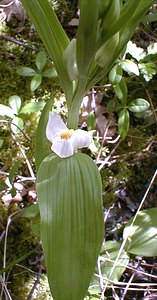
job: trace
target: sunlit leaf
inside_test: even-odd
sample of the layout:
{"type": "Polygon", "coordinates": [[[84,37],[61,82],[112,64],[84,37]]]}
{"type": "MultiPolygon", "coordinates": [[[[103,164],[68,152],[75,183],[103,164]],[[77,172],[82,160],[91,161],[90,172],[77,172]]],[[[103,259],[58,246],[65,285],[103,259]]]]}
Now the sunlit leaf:
{"type": "Polygon", "coordinates": [[[46,64],[47,59],[45,51],[41,51],[37,54],[36,58],[36,62],[35,60],[36,64],[37,68],[38,68],[39,72],[43,72],[42,71],[46,64]]]}
{"type": "Polygon", "coordinates": [[[1,104],[0,105],[0,116],[6,116],[10,118],[14,118],[15,116],[13,110],[14,109],[12,109],[8,106],[1,104]]]}
{"type": "Polygon", "coordinates": [[[150,105],[149,102],[144,99],[140,98],[136,98],[138,99],[133,100],[129,103],[128,108],[131,112],[133,112],[137,113],[142,112],[148,109],[150,105]]]}
{"type": "Polygon", "coordinates": [[[149,257],[150,256],[157,256],[157,208],[155,207],[150,209],[139,212],[135,221],[131,227],[131,225],[133,218],[130,219],[127,225],[124,229],[123,236],[124,240],[127,236],[128,238],[126,248],[127,252],[136,255],[145,256],[149,257]]]}
{"type": "Polygon", "coordinates": [[[45,105],[45,102],[41,101],[43,102],[32,102],[25,105],[20,111],[20,113],[25,114],[35,112],[37,112],[43,109],[45,105]]]}
{"type": "Polygon", "coordinates": [[[14,96],[10,96],[9,99],[9,104],[11,108],[12,108],[14,113],[17,114],[18,114],[19,111],[21,106],[21,98],[18,96],[16,95],[12,95],[14,96]]]}
{"type": "Polygon", "coordinates": [[[97,258],[101,247],[104,233],[104,227],[102,205],[102,201],[101,180],[100,175],[96,166],[91,158],[84,154],[78,153],[70,157],[64,159],[52,154],[44,159],[39,168],[37,179],[37,191],[39,199],[39,204],[41,219],[41,234],[50,288],[54,299],[59,300],[73,299],[78,300],[83,299],[86,294],[96,263],[97,258]]]}
{"type": "Polygon", "coordinates": [[[126,136],[129,128],[129,113],[127,109],[122,109],[124,110],[120,111],[118,118],[118,130],[120,135],[122,139],[125,139],[126,136]]]}
{"type": "Polygon", "coordinates": [[[136,63],[130,60],[126,59],[124,61],[123,59],[120,63],[125,72],[129,73],[130,74],[132,73],[138,76],[139,76],[139,69],[136,63]]]}
{"type": "Polygon", "coordinates": [[[25,77],[29,76],[28,77],[30,76],[31,77],[35,75],[36,73],[37,72],[33,69],[28,67],[18,67],[17,69],[17,73],[22,76],[27,76],[25,77]]]}
{"type": "Polygon", "coordinates": [[[17,134],[21,132],[22,129],[24,124],[22,119],[18,117],[15,117],[12,121],[11,126],[11,130],[12,128],[13,133],[17,134]]]}
{"type": "Polygon", "coordinates": [[[40,85],[42,81],[42,75],[41,74],[37,74],[32,78],[31,83],[31,84],[30,88],[33,93],[40,85]]]}

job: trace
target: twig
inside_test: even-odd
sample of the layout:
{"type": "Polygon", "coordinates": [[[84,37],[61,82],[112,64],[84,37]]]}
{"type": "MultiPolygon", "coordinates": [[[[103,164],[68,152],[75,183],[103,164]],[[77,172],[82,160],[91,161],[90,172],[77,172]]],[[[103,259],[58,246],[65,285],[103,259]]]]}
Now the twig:
{"type": "MultiPolygon", "coordinates": [[[[150,190],[152,186],[157,175],[157,168],[153,175],[151,180],[145,193],[143,197],[136,213],[130,226],[130,231],[134,224],[138,214],[140,211],[143,205],[150,190]]],[[[114,262],[113,266],[109,275],[109,277],[110,279],[112,275],[119,259],[122,252],[128,239],[129,235],[125,237],[123,241],[117,256],[114,262]]],[[[107,280],[104,288],[104,292],[105,292],[107,285],[108,280],[107,280]]]]}
{"type": "Polygon", "coordinates": [[[111,157],[112,155],[116,150],[120,144],[121,142],[120,138],[118,142],[119,143],[117,143],[110,153],[101,164],[98,168],[99,170],[99,171],[104,167],[111,157]]]}
{"type": "MultiPolygon", "coordinates": [[[[11,223],[14,218],[15,215],[16,217],[19,213],[20,212],[15,212],[9,216],[7,222],[5,233],[4,246],[3,262],[3,269],[7,268],[6,267],[6,259],[7,247],[7,243],[8,233],[9,227],[11,223]]],[[[4,283],[2,286],[1,297],[2,297],[5,287],[4,283]]],[[[5,271],[3,274],[3,281],[5,284],[5,271]]]]}
{"type": "Polygon", "coordinates": [[[22,46],[31,50],[36,51],[34,52],[39,52],[39,49],[33,47],[23,43],[9,36],[2,34],[0,34],[0,38],[2,38],[6,40],[16,44],[20,46],[22,46]]]}
{"type": "Polygon", "coordinates": [[[16,138],[14,134],[12,132],[12,135],[11,133],[12,137],[19,148],[21,152],[21,153],[23,156],[25,160],[29,170],[30,174],[32,178],[35,178],[35,175],[32,168],[27,156],[24,150],[24,149],[20,143],[16,138]]]}

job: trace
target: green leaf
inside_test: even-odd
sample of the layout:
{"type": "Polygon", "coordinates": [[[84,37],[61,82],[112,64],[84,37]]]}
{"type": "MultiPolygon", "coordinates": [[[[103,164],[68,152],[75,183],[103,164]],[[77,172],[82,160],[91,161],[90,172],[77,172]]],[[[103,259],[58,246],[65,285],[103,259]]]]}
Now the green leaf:
{"type": "Polygon", "coordinates": [[[80,3],[80,17],[78,30],[77,35],[76,47],[77,61],[77,65],[79,72],[80,76],[86,76],[88,71],[89,66],[95,54],[96,46],[97,35],[98,21],[99,6],[97,0],[92,0],[89,6],[89,0],[81,0],[80,3]]]}
{"type": "Polygon", "coordinates": [[[122,78],[123,72],[121,65],[117,64],[111,69],[111,71],[109,73],[109,81],[113,84],[111,85],[115,85],[119,84],[122,78]]]}
{"type": "Polygon", "coordinates": [[[24,124],[22,119],[18,117],[14,117],[14,119],[13,119],[11,124],[11,128],[14,134],[19,134],[20,133],[22,129],[24,124]]]}
{"type": "Polygon", "coordinates": [[[11,185],[12,185],[15,177],[16,173],[20,167],[22,162],[21,160],[17,160],[13,166],[12,166],[10,171],[9,172],[9,176],[8,177],[11,185]]]}
{"type": "Polygon", "coordinates": [[[39,212],[39,205],[37,204],[33,204],[29,206],[24,208],[22,212],[22,217],[29,218],[34,218],[38,216],[39,212]]]}
{"type": "Polygon", "coordinates": [[[21,106],[21,98],[19,96],[15,95],[11,96],[9,98],[9,104],[12,109],[14,113],[14,114],[18,114],[19,111],[21,106]]]}
{"type": "MultiPolygon", "coordinates": [[[[119,252],[121,244],[118,242],[112,241],[108,240],[110,241],[106,241],[101,251],[98,262],[100,263],[99,268],[101,269],[101,273],[103,278],[103,282],[105,286],[107,279],[111,280],[115,282],[118,282],[124,272],[129,261],[129,257],[126,251],[124,250],[122,251],[118,260],[115,266],[114,272],[112,274],[110,278],[110,274],[114,263],[119,252]]],[[[89,290],[88,290],[90,294],[94,294],[102,292],[101,291],[100,286],[100,282],[98,278],[99,274],[97,269],[94,275],[90,284],[89,290]]]]}
{"type": "Polygon", "coordinates": [[[55,300],[67,300],[72,299],[79,300],[85,297],[96,263],[104,236],[104,227],[102,205],[102,195],[100,174],[96,166],[91,158],[84,154],[78,153],[70,157],[64,159],[52,154],[44,159],[40,166],[37,177],[37,190],[39,201],[39,206],[41,218],[41,234],[49,283],[52,294],[55,300]]]}
{"type": "Polygon", "coordinates": [[[22,76],[27,76],[25,77],[29,76],[28,77],[30,76],[31,77],[35,75],[36,73],[37,72],[33,69],[28,67],[18,67],[17,69],[17,73],[22,76]]]}
{"type": "Polygon", "coordinates": [[[127,109],[122,109],[124,110],[120,111],[118,118],[118,130],[120,135],[122,139],[125,139],[126,136],[128,131],[130,122],[129,119],[129,113],[127,109]]]}
{"type": "Polygon", "coordinates": [[[140,98],[136,98],[138,99],[133,100],[129,103],[128,108],[131,112],[133,112],[137,113],[142,112],[148,109],[150,105],[149,102],[144,99],[140,98]]]}
{"type": "Polygon", "coordinates": [[[146,63],[140,63],[139,66],[140,71],[143,75],[143,76],[146,81],[150,81],[152,79],[153,75],[155,75],[157,72],[156,64],[153,62],[150,62],[146,63]]]}
{"type": "Polygon", "coordinates": [[[46,128],[49,116],[49,112],[51,109],[53,104],[53,100],[54,96],[53,95],[52,99],[48,100],[42,111],[38,124],[36,135],[35,148],[35,157],[36,167],[37,171],[40,165],[40,164],[45,157],[51,153],[50,146],[51,145],[47,138],[46,137],[46,128]]]}
{"type": "Polygon", "coordinates": [[[72,99],[73,85],[69,78],[66,68],[65,64],[63,61],[63,53],[69,43],[69,39],[61,25],[57,17],[50,4],[48,0],[42,1],[44,0],[22,0],[22,2],[35,27],[45,46],[51,58],[54,63],[64,91],[66,96],[67,103],[69,106],[72,99]]]}
{"type": "Polygon", "coordinates": [[[137,65],[137,64],[130,60],[126,59],[124,61],[123,59],[120,63],[124,71],[130,74],[132,73],[138,76],[139,76],[139,69],[137,65]]]}
{"type": "Polygon", "coordinates": [[[35,112],[37,112],[43,109],[45,105],[45,102],[41,101],[43,102],[32,102],[27,104],[20,110],[20,114],[25,114],[35,112]]]}
{"type": "Polygon", "coordinates": [[[131,226],[133,219],[134,218],[130,219],[127,225],[124,229],[123,236],[124,240],[127,236],[129,238],[128,239],[126,247],[127,252],[135,255],[146,256],[146,257],[153,256],[157,256],[157,208],[155,207],[150,209],[139,212],[135,221],[132,226],[131,226]]]}
{"type": "Polygon", "coordinates": [[[50,77],[48,78],[54,77],[58,77],[58,75],[55,68],[47,68],[43,73],[42,71],[42,76],[45,77],[50,77]]]}
{"type": "Polygon", "coordinates": [[[125,79],[121,79],[121,80],[115,87],[114,85],[114,89],[115,93],[123,106],[125,106],[127,102],[128,91],[127,90],[127,86],[124,80],[125,79]]]}
{"type": "Polygon", "coordinates": [[[43,72],[42,71],[46,64],[47,59],[45,51],[41,51],[37,54],[36,59],[36,65],[39,71],[39,72],[43,72]]]}
{"type": "Polygon", "coordinates": [[[10,118],[14,118],[15,116],[13,110],[14,109],[12,109],[8,106],[1,104],[0,105],[0,116],[6,116],[10,118]]]}
{"type": "Polygon", "coordinates": [[[70,80],[76,80],[78,77],[78,70],[76,60],[76,39],[72,39],[71,41],[65,50],[63,54],[63,57],[66,65],[70,80]]]}
{"type": "Polygon", "coordinates": [[[31,84],[30,88],[33,93],[40,85],[42,81],[42,75],[41,74],[37,74],[32,78],[31,83],[31,84]]]}

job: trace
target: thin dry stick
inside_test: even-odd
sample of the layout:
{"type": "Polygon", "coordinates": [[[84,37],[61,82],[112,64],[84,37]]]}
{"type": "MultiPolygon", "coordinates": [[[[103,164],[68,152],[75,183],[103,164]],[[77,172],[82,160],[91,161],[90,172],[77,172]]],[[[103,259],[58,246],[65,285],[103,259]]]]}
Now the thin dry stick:
{"type": "Polygon", "coordinates": [[[118,141],[118,142],[107,157],[105,159],[99,167],[99,169],[98,167],[99,171],[104,167],[111,157],[112,155],[116,150],[120,144],[121,142],[121,140],[118,141]]]}
{"type": "MultiPolygon", "coordinates": [[[[130,230],[132,228],[137,217],[137,216],[141,209],[151,188],[157,175],[157,168],[153,175],[148,187],[140,204],[136,213],[130,226],[130,230]]],[[[121,254],[124,248],[129,236],[126,236],[123,241],[118,254],[116,258],[110,273],[109,277],[110,279],[114,271],[121,254]]],[[[108,282],[108,280],[107,280],[104,288],[104,292],[105,292],[108,282]]]]}
{"type": "Polygon", "coordinates": [[[24,149],[20,143],[16,138],[12,132],[12,136],[15,142],[19,148],[21,152],[21,153],[23,156],[25,160],[29,170],[30,174],[32,178],[35,178],[35,175],[32,168],[27,156],[24,150],[24,149]]]}
{"type": "MultiPolygon", "coordinates": [[[[6,266],[6,259],[7,247],[7,243],[8,233],[9,227],[11,223],[14,216],[20,213],[18,212],[14,212],[13,214],[8,217],[6,228],[5,232],[4,247],[3,262],[3,267],[5,270],[6,266]]],[[[1,297],[2,297],[5,287],[6,286],[2,285],[1,297]]],[[[5,271],[3,274],[3,281],[5,284],[5,271]]]]}

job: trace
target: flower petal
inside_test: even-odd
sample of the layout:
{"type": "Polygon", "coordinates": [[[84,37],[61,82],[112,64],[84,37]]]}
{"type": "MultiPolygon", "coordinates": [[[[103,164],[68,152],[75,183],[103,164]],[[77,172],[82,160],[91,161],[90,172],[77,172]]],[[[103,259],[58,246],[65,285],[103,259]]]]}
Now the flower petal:
{"type": "Polygon", "coordinates": [[[92,141],[92,137],[90,133],[86,131],[79,129],[77,131],[76,129],[71,138],[71,141],[73,145],[74,150],[79,149],[86,147],[90,147],[89,146],[92,141]]]}
{"type": "Polygon", "coordinates": [[[67,129],[66,125],[64,123],[59,115],[54,112],[49,112],[49,118],[46,129],[46,135],[47,139],[53,143],[54,142],[60,140],[60,134],[62,131],[67,129]]]}
{"type": "Polygon", "coordinates": [[[70,140],[63,140],[61,141],[55,142],[52,146],[51,148],[56,154],[62,158],[65,158],[73,155],[74,153],[74,151],[72,143],[71,144],[70,140]]]}

